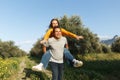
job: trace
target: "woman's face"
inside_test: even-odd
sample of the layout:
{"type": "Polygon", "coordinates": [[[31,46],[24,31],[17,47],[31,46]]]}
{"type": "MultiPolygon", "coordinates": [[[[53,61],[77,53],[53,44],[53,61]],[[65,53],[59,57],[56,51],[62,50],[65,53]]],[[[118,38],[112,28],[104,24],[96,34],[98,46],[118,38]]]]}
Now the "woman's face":
{"type": "Polygon", "coordinates": [[[55,20],[53,20],[52,23],[52,27],[54,27],[58,26],[58,22],[55,20]]]}

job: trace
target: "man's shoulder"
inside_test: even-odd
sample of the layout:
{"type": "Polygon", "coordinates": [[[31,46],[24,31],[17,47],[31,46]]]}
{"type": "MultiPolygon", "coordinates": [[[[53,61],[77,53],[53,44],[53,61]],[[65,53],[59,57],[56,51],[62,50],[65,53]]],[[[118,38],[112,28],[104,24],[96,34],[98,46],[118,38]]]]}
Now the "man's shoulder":
{"type": "Polygon", "coordinates": [[[66,37],[62,36],[61,39],[66,39],[66,37]]]}
{"type": "Polygon", "coordinates": [[[47,40],[49,41],[54,40],[54,37],[52,37],[47,40]]]}
{"type": "Polygon", "coordinates": [[[62,36],[61,38],[67,38],[63,36],[62,36]]]}
{"type": "MultiPolygon", "coordinates": [[[[56,38],[52,37],[47,40],[56,40],[54,39],[56,38]]],[[[62,36],[61,39],[66,39],[66,37],[62,36]]]]}
{"type": "Polygon", "coordinates": [[[51,37],[47,40],[50,40],[54,38],[55,37],[51,37]]]}

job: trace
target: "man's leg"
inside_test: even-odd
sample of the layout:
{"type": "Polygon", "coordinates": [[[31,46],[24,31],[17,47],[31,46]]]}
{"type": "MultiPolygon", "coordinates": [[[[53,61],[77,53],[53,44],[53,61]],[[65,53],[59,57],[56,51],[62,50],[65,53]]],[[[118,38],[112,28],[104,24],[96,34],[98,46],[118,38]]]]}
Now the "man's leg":
{"type": "Polygon", "coordinates": [[[59,64],[58,65],[58,80],[63,80],[64,69],[64,65],[65,64],[61,63],[59,64]]]}
{"type": "Polygon", "coordinates": [[[58,80],[58,63],[50,62],[50,66],[52,71],[52,80],[58,80]]]}

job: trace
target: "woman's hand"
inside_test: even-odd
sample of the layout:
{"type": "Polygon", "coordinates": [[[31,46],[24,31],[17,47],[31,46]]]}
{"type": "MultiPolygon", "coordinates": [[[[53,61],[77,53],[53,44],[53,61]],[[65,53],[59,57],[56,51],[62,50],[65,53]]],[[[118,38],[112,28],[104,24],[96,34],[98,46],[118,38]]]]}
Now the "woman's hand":
{"type": "Polygon", "coordinates": [[[82,36],[77,36],[76,38],[77,40],[84,39],[84,37],[82,36]]]}

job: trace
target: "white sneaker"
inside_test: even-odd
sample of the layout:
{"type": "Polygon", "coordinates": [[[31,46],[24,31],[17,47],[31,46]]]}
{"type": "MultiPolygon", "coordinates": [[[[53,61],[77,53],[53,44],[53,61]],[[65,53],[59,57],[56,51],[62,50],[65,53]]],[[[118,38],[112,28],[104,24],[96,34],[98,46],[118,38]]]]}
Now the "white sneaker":
{"type": "Polygon", "coordinates": [[[32,69],[34,71],[42,71],[43,69],[42,65],[38,64],[40,65],[33,66],[32,69]]]}
{"type": "Polygon", "coordinates": [[[81,67],[83,64],[83,62],[78,60],[74,60],[74,62],[73,66],[76,67],[81,67]]]}

